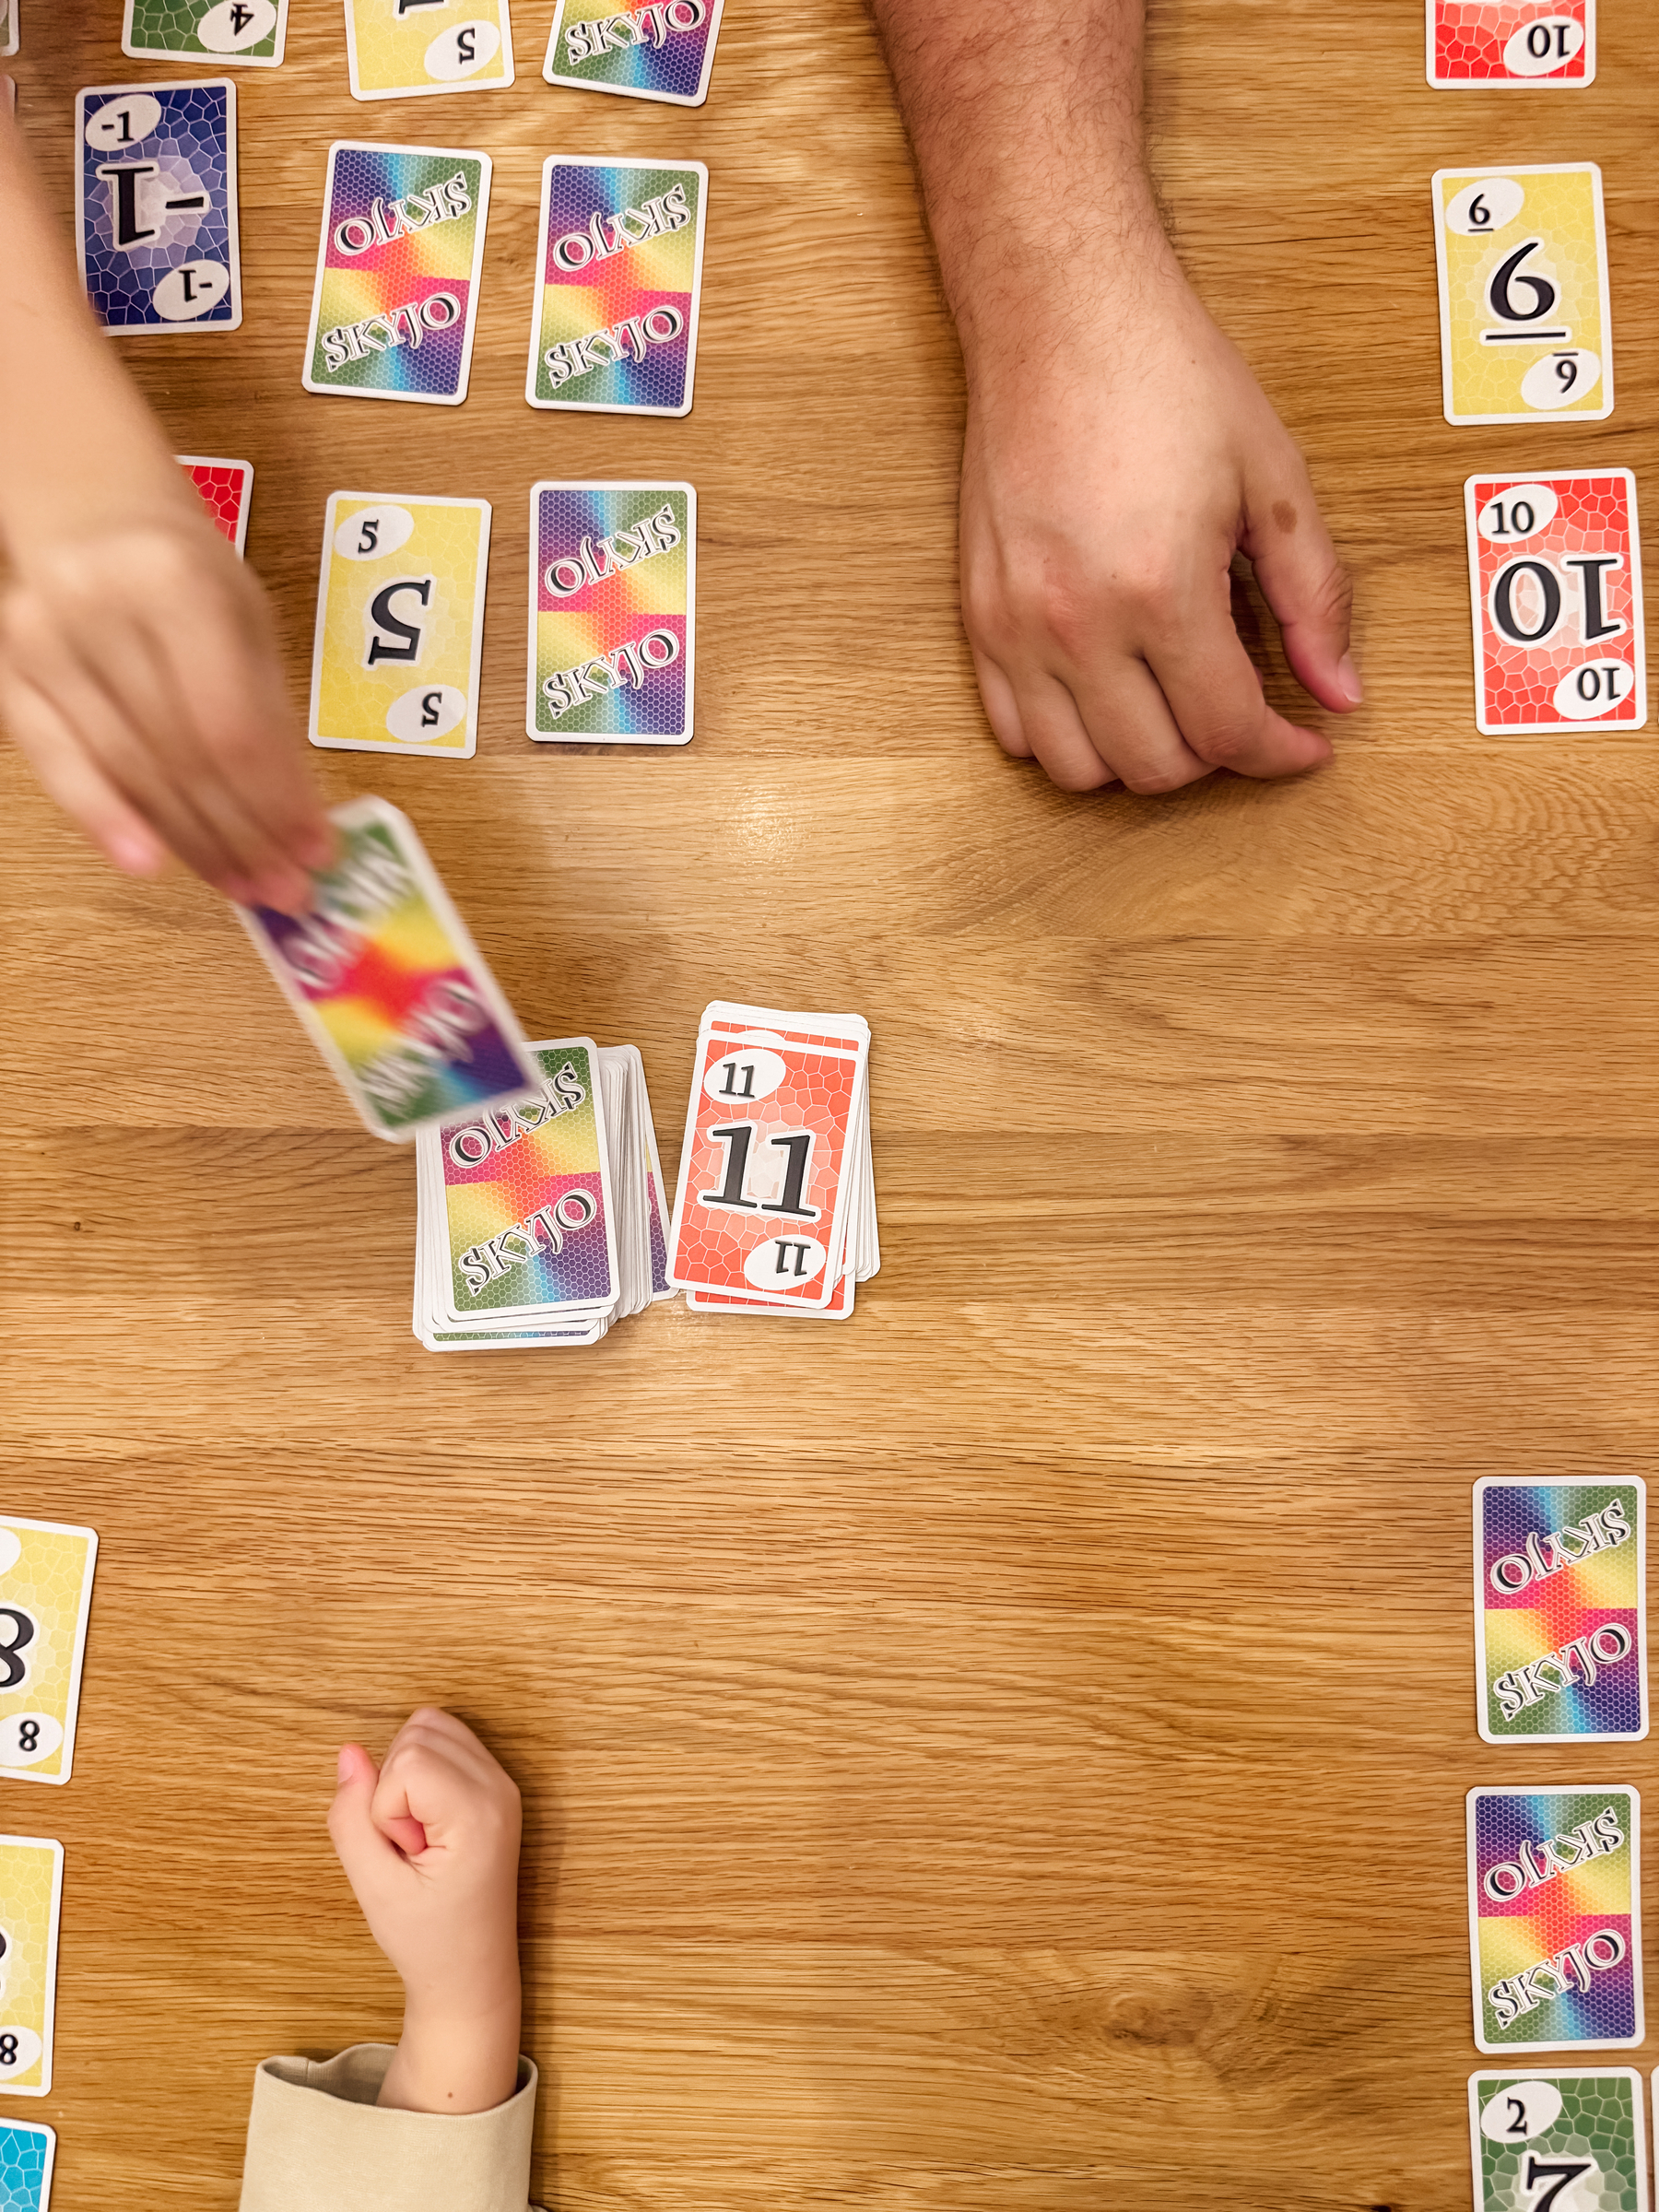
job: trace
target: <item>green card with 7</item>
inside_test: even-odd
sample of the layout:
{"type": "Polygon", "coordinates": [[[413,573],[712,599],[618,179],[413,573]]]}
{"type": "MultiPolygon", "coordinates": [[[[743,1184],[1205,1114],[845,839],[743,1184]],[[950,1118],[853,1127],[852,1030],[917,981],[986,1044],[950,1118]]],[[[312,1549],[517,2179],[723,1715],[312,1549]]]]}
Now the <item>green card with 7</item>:
{"type": "Polygon", "coordinates": [[[1481,2070],[1469,2079],[1475,2212],[1648,2212],[1647,2167],[1641,2077],[1634,2069],[1615,2067],[1543,2074],[1481,2070]]]}

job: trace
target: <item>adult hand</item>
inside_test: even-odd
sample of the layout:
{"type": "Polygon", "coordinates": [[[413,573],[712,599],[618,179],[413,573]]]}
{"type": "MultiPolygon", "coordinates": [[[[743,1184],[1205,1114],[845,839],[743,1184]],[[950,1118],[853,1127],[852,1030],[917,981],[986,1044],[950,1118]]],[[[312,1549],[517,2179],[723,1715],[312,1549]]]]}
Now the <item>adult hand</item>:
{"type": "Polygon", "coordinates": [[[1121,782],[1137,794],[1170,791],[1225,767],[1252,777],[1284,777],[1329,759],[1329,741],[1273,711],[1231,618],[1229,566],[1242,549],[1281,627],[1289,665],[1305,688],[1335,713],[1358,705],[1362,688],[1348,653],[1350,587],[1322,521],[1302,458],[1243,360],[1205,312],[1159,241],[1145,269],[1090,311],[1052,324],[1017,315],[981,334],[971,365],[971,405],[962,477],[960,542],[963,614],[988,719],[1006,752],[1037,759],[1056,785],[1077,792],[1121,782]]]}
{"type": "Polygon", "coordinates": [[[335,842],[293,724],[265,592],[205,516],[182,475],[169,462],[157,488],[153,519],[88,535],[18,541],[18,579],[0,603],[0,717],[33,766],[46,791],[120,869],[143,877],[160,871],[171,851],[231,900],[299,912],[310,899],[309,871],[330,858],[335,842]]]}
{"type": "Polygon", "coordinates": [[[329,1817],[330,1834],[371,1933],[403,1981],[406,1999],[403,2037],[378,2100],[410,2110],[460,2113],[489,2109],[512,2094],[517,2074],[521,2002],[517,1931],[517,1877],[522,1807],[516,1785],[466,1725],[442,1711],[423,1708],[410,1715],[378,1768],[361,1745],[348,1744],[339,1753],[339,1785],[329,1817]]]}

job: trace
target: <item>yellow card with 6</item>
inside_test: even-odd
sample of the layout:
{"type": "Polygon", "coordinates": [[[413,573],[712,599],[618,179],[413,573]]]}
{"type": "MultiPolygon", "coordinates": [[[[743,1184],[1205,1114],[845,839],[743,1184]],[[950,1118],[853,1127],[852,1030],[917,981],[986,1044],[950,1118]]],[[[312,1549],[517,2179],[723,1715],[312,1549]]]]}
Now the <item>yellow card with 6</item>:
{"type": "Polygon", "coordinates": [[[51,2089],[55,1987],[63,1865],[62,1845],[53,1840],[0,1835],[0,2094],[45,2096],[51,2089]]]}
{"type": "Polygon", "coordinates": [[[1444,414],[1452,424],[1521,422],[1549,416],[1601,420],[1613,411],[1614,394],[1606,248],[1600,170],[1594,162],[1493,171],[1443,170],[1434,175],[1433,187],[1441,314],[1444,414]]]}
{"type": "Polygon", "coordinates": [[[483,500],[335,492],[327,505],[314,645],[310,718],[310,740],[319,747],[471,757],[476,749],[478,681],[491,508],[483,500]]]}
{"type": "Polygon", "coordinates": [[[70,1779],[84,1651],[98,1541],[92,1529],[19,1519],[0,1519],[0,1778],[12,1775],[61,1785],[70,1779]]]}

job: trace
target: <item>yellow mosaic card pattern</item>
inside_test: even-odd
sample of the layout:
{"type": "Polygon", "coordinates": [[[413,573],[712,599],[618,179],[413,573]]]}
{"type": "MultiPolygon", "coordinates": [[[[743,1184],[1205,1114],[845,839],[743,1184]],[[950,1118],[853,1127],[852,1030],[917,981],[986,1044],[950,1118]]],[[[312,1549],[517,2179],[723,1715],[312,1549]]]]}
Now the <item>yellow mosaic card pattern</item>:
{"type": "Polygon", "coordinates": [[[1600,420],[1613,411],[1613,381],[1606,244],[1600,171],[1594,163],[1492,171],[1441,171],[1433,179],[1441,323],[1444,412],[1451,423],[1502,423],[1566,417],[1600,420]]]}
{"type": "Polygon", "coordinates": [[[0,1835],[0,2094],[43,2096],[50,2090],[59,1909],[62,1876],[62,1847],[55,1841],[0,1835]]]}
{"type": "Polygon", "coordinates": [[[69,1781],[87,1622],[97,1547],[97,1535],[90,1529],[20,1520],[0,1520],[0,1776],[58,1783],[69,1781]]]}
{"type": "Polygon", "coordinates": [[[318,747],[470,757],[476,749],[478,677],[491,510],[486,501],[336,492],[328,501],[314,647],[310,735],[318,747]]]}
{"type": "Polygon", "coordinates": [[[514,72],[508,0],[428,0],[406,10],[397,0],[345,0],[350,90],[356,99],[367,100],[500,88],[512,84],[514,72]]]}

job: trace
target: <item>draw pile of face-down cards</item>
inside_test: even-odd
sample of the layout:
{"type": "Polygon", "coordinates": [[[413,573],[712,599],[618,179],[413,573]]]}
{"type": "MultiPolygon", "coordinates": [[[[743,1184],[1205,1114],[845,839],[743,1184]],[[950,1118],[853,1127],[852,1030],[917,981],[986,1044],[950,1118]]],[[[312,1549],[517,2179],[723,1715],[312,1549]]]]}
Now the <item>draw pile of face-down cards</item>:
{"type": "MultiPolygon", "coordinates": [[[[1467,1794],[1466,1823],[1475,2042],[1488,2055],[1636,2047],[1644,2040],[1638,1790],[1628,1781],[1564,1776],[1553,1759],[1546,1774],[1518,1785],[1477,1787],[1467,1794]]],[[[1645,1633],[1645,1486],[1638,1477],[1544,1484],[1488,1477],[1475,1486],[1475,1544],[1477,1726],[1486,1742],[1503,1746],[1633,1743],[1649,1733],[1645,1633]]],[[[1647,2160],[1641,2077],[1634,2068],[1590,2067],[1559,2072],[1480,2070],[1468,2085],[1477,2212],[1552,2205],[1646,2210],[1647,2160]]]]}

